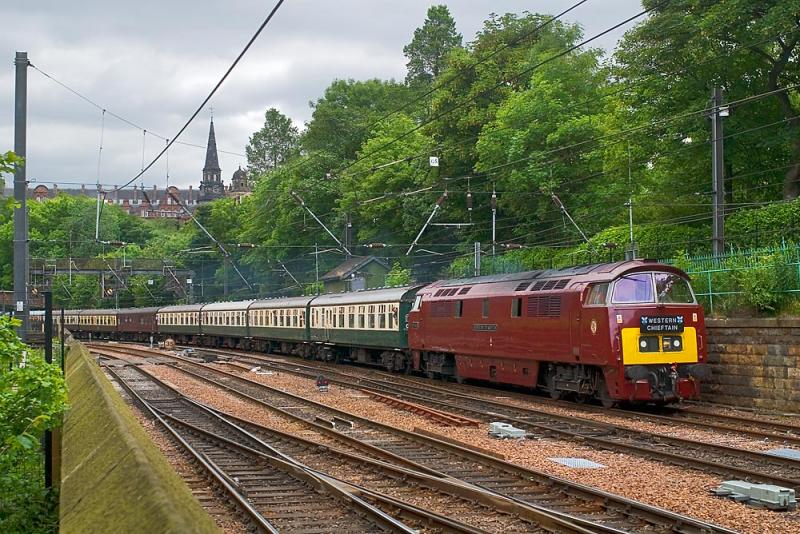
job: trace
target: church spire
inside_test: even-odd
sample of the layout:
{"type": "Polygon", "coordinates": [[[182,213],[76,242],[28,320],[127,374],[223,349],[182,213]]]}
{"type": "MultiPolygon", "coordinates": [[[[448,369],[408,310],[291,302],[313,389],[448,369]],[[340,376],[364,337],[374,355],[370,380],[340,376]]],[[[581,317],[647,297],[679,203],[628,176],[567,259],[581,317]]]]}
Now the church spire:
{"type": "Polygon", "coordinates": [[[216,143],[213,119],[212,117],[210,124],[205,165],[203,169],[203,174],[214,174],[218,175],[221,171],[219,164],[216,143]]]}
{"type": "Polygon", "coordinates": [[[200,185],[200,194],[199,201],[202,202],[210,201],[224,196],[224,186],[221,179],[221,170],[219,165],[213,119],[211,118],[208,141],[205,164],[202,173],[202,179],[200,185]]]}

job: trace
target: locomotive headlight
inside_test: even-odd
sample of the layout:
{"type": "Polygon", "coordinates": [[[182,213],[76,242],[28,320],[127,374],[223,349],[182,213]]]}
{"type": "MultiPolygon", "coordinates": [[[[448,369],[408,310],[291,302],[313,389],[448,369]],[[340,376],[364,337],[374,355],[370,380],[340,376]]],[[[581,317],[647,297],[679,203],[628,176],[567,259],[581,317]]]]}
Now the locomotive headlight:
{"type": "Polygon", "coordinates": [[[640,352],[659,352],[659,336],[641,336],[639,339],[639,348],[640,352]]]}
{"type": "Polygon", "coordinates": [[[682,340],[681,336],[664,336],[662,340],[662,350],[665,352],[678,352],[682,350],[682,340]]]}

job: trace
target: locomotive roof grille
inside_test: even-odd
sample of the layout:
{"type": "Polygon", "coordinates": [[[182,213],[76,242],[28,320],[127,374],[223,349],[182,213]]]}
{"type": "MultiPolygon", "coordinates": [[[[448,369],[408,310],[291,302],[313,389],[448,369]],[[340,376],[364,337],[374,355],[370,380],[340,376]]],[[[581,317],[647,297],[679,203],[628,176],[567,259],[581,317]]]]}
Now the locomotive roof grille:
{"type": "Polygon", "coordinates": [[[659,265],[659,262],[650,260],[627,260],[613,263],[591,264],[553,269],[501,274],[448,280],[438,283],[437,287],[444,288],[458,286],[504,282],[515,282],[520,284],[524,281],[530,283],[537,280],[554,279],[570,279],[576,276],[597,275],[598,279],[610,279],[631,270],[640,270],[644,268],[652,268],[654,264],[666,270],[677,270],[669,265],[659,265]]]}

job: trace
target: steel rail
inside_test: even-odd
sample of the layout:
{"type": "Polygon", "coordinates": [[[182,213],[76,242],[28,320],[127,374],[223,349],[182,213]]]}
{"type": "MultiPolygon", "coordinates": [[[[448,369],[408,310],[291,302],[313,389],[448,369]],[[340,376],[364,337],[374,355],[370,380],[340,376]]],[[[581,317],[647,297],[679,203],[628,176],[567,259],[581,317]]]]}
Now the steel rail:
{"type": "MultiPolygon", "coordinates": [[[[634,511],[651,522],[662,525],[669,521],[670,527],[680,532],[731,532],[730,530],[685,516],[647,505],[598,490],[577,484],[542,473],[526,469],[471,450],[438,440],[391,427],[313,402],[303,398],[265,385],[234,374],[212,368],[188,359],[177,358],[185,363],[227,378],[233,378],[264,390],[271,390],[273,394],[282,395],[291,399],[296,403],[304,403],[329,412],[337,412],[339,416],[359,421],[364,425],[371,425],[375,427],[382,427],[385,431],[403,435],[408,439],[427,442],[441,449],[446,449],[482,462],[492,464],[497,468],[529,477],[544,477],[569,490],[602,499],[609,503],[614,503],[625,509],[634,511]]],[[[270,404],[243,393],[225,384],[180,367],[176,368],[201,380],[211,383],[270,408],[270,404]]]]}
{"type": "MultiPolygon", "coordinates": [[[[556,414],[543,410],[506,403],[454,392],[450,390],[441,393],[452,401],[436,399],[431,394],[435,391],[428,387],[419,387],[422,393],[414,394],[393,384],[386,384],[379,380],[355,378],[359,383],[355,385],[352,381],[328,377],[331,382],[348,387],[391,395],[441,410],[459,413],[486,421],[502,420],[531,431],[590,443],[604,448],[626,452],[680,466],[688,465],[703,471],[709,471],[725,476],[751,478],[767,483],[790,487],[800,492],[800,461],[739,448],[641,431],[622,426],[579,417],[556,414]],[[685,451],[693,449],[702,453],[722,455],[752,463],[760,467],[767,465],[795,470],[798,474],[797,479],[722,462],[687,456],[685,451]],[[531,421],[530,418],[548,419],[565,427],[555,426],[551,423],[531,421]],[[663,449],[664,445],[680,451],[675,453],[663,449]],[[486,407],[491,407],[495,412],[487,412],[486,407]],[[462,403],[474,403],[474,408],[462,403]],[[366,380],[374,385],[362,384],[366,380]]],[[[309,378],[319,374],[297,369],[298,365],[290,363],[263,362],[277,369],[309,378]]]]}
{"type": "Polygon", "coordinates": [[[228,445],[252,453],[256,452],[279,456],[281,460],[294,463],[316,475],[350,486],[357,487],[372,498],[402,509],[416,517],[423,517],[430,524],[442,523],[441,528],[466,532],[481,531],[462,523],[399,500],[336,478],[324,472],[311,468],[264,442],[257,436],[243,428],[242,424],[301,444],[318,452],[322,450],[343,456],[347,461],[366,463],[370,467],[392,472],[405,480],[412,479],[437,491],[456,496],[471,505],[478,503],[495,512],[499,510],[510,517],[517,516],[529,520],[551,532],[573,532],[577,534],[588,534],[600,532],[621,533],[618,529],[600,528],[588,522],[583,526],[573,524],[576,520],[580,523],[580,519],[568,517],[563,514],[545,514],[507,499],[502,499],[478,488],[466,486],[453,480],[439,478],[382,462],[334,450],[327,446],[250,422],[219,410],[215,410],[187,398],[173,387],[144,370],[136,367],[137,371],[176,395],[182,402],[215,415],[248,438],[258,443],[265,450],[259,451],[208,431],[170,414],[164,408],[153,408],[151,401],[147,404],[165,418],[224,442],[228,445]]]}
{"type": "Polygon", "coordinates": [[[272,534],[278,534],[278,530],[248,502],[247,498],[238,491],[207,458],[192,446],[151,406],[136,392],[110,367],[106,367],[107,372],[112,375],[119,385],[149,413],[181,446],[183,450],[190,454],[194,459],[201,466],[217,485],[221,487],[224,491],[245,514],[254,525],[263,531],[272,534]]]}

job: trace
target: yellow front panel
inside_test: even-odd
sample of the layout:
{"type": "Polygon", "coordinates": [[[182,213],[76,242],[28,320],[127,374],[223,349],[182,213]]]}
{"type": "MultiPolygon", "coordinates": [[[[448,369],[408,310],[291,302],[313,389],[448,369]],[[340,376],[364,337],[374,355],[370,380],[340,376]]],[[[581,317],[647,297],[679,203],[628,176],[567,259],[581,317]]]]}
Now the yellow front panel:
{"type": "Polygon", "coordinates": [[[667,352],[662,351],[662,335],[658,334],[659,342],[659,352],[639,352],[639,339],[640,335],[653,336],[657,334],[641,334],[639,328],[622,328],[622,345],[623,363],[627,365],[640,364],[696,363],[698,358],[696,328],[686,326],[683,333],[666,333],[667,337],[682,336],[683,347],[681,351],[667,352]]]}

